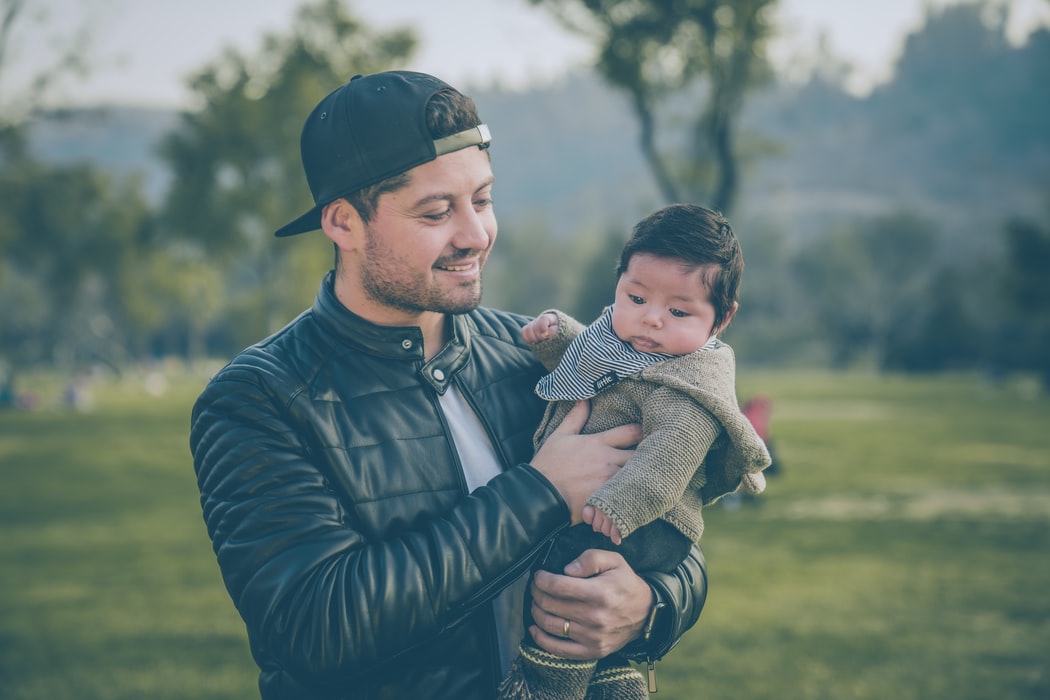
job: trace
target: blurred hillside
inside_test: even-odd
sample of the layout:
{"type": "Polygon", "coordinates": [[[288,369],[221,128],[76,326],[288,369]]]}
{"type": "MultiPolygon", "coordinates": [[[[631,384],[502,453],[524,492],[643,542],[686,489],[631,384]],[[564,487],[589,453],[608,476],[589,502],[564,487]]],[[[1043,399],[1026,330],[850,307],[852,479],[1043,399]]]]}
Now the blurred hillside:
{"type": "MultiPolygon", "coordinates": [[[[772,81],[748,95],[734,126],[742,179],[731,218],[748,258],[739,314],[727,333],[742,362],[782,366],[865,366],[908,371],[979,369],[989,374],[1034,370],[1050,383],[1050,292],[1044,280],[1050,253],[1050,29],[1037,30],[1019,47],[975,4],[958,4],[932,14],[905,42],[892,79],[864,98],[844,90],[849,70],[832,56],[822,56],[805,82],[772,81]]],[[[306,209],[311,199],[296,158],[301,105],[347,70],[294,62],[264,97],[218,88],[202,112],[193,114],[108,107],[43,115],[19,128],[7,149],[17,155],[24,134],[31,156],[2,167],[0,234],[6,247],[0,269],[0,303],[15,311],[0,330],[0,354],[15,364],[107,362],[115,367],[142,356],[225,356],[279,328],[312,300],[319,275],[330,265],[330,245],[319,235],[293,245],[275,245],[269,233],[292,213],[306,209]]],[[[639,149],[637,121],[625,98],[591,74],[575,74],[553,85],[521,92],[464,86],[495,133],[492,151],[501,239],[486,271],[486,304],[528,314],[556,305],[581,318],[593,318],[612,297],[612,262],[633,222],[663,204],[639,149]]],[[[682,153],[697,112],[697,96],[679,92],[661,108],[656,146],[662,153],[682,153]]],[[[373,52],[365,52],[347,65],[366,66],[373,52]]],[[[391,56],[375,65],[398,65],[404,56],[391,56]]]]}
{"type": "Polygon", "coordinates": [[[48,113],[29,125],[29,143],[33,155],[47,162],[61,164],[85,162],[107,171],[118,177],[142,177],[145,191],[152,201],[160,201],[171,178],[166,166],[155,151],[161,139],[177,125],[179,116],[175,111],[109,106],[93,109],[79,109],[48,113]]]}
{"type": "MultiPolygon", "coordinates": [[[[893,80],[866,98],[853,97],[827,76],[815,75],[806,85],[775,83],[755,93],[745,104],[738,145],[746,160],[736,227],[771,226],[790,238],[806,238],[849,220],[907,210],[953,230],[963,251],[978,249],[988,229],[1013,216],[1043,218],[1050,198],[1050,34],[1042,29],[1023,47],[989,44],[992,33],[972,40],[914,34],[893,80]]],[[[558,84],[525,92],[469,89],[494,133],[493,155],[499,213],[503,226],[542,225],[559,238],[612,226],[625,227],[661,203],[637,145],[637,124],[624,98],[591,74],[570,76],[558,84]]],[[[30,141],[34,154],[50,162],[86,161],[119,174],[140,173],[150,199],[160,199],[170,178],[154,148],[160,138],[178,123],[174,112],[106,107],[45,115],[31,126],[30,141]]],[[[310,199],[304,183],[304,207],[310,199]]]]}

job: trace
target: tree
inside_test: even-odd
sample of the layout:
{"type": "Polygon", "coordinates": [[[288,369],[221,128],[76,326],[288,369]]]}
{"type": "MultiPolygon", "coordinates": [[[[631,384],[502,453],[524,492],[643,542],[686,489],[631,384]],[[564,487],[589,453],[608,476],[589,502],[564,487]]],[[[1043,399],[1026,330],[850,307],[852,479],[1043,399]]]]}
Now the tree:
{"type": "Polygon", "coordinates": [[[0,128],[8,128],[19,123],[28,115],[38,110],[56,87],[67,77],[85,75],[88,71],[88,58],[90,51],[90,29],[85,25],[70,35],[53,38],[47,43],[54,47],[51,60],[42,67],[30,71],[20,70],[18,74],[21,82],[10,87],[13,67],[19,64],[18,42],[28,40],[44,44],[47,38],[40,35],[40,28],[46,24],[46,13],[36,9],[30,0],[0,0],[0,128]]]}
{"type": "MultiPolygon", "coordinates": [[[[162,157],[170,164],[175,178],[161,213],[165,237],[186,247],[179,253],[186,260],[211,258],[226,261],[229,308],[263,309],[254,327],[242,330],[253,337],[274,329],[303,307],[303,294],[312,299],[318,274],[302,261],[304,256],[320,265],[330,261],[331,248],[326,244],[278,247],[271,236],[274,230],[313,204],[302,171],[298,145],[304,118],[321,97],[356,74],[387,69],[407,59],[415,49],[415,37],[406,29],[375,33],[346,11],[338,0],[322,0],[299,9],[289,34],[264,36],[260,53],[251,57],[230,49],[190,79],[199,108],[183,115],[181,124],[162,146],[162,157]],[[306,268],[309,283],[291,278],[292,271],[306,268]]],[[[238,314],[241,321],[253,315],[238,314]]]]}
{"type": "Polygon", "coordinates": [[[124,285],[145,240],[151,220],[139,185],[133,181],[118,182],[83,164],[51,167],[33,158],[28,145],[28,120],[43,109],[63,80],[88,73],[90,28],[86,23],[69,34],[47,37],[48,16],[42,4],[26,0],[0,0],[0,250],[0,306],[5,310],[0,325],[0,364],[6,365],[4,381],[10,389],[11,376],[32,365],[52,362],[71,367],[101,362],[117,366],[127,359],[131,334],[124,285]],[[25,69],[19,49],[29,42],[51,48],[49,62],[37,68],[25,69]]]}
{"type": "Polygon", "coordinates": [[[583,262],[581,268],[577,273],[580,283],[570,312],[583,323],[589,323],[598,317],[607,306],[613,303],[618,279],[616,273],[620,253],[627,239],[627,234],[618,227],[608,226],[603,234],[599,236],[586,255],[582,255],[583,262]]]}
{"type": "Polygon", "coordinates": [[[873,342],[875,335],[872,318],[876,301],[874,288],[876,284],[870,267],[866,263],[862,249],[857,237],[847,230],[837,230],[812,242],[801,250],[794,261],[793,270],[806,304],[798,311],[812,315],[815,332],[821,334],[829,349],[831,365],[837,368],[844,368],[857,359],[873,342]]]}
{"type": "Polygon", "coordinates": [[[151,220],[146,204],[136,181],[117,182],[87,165],[46,166],[29,158],[17,131],[10,131],[0,137],[0,247],[4,252],[0,265],[0,305],[6,310],[0,330],[0,353],[17,369],[36,363],[56,362],[69,367],[101,362],[117,367],[127,358],[129,338],[127,280],[146,247],[151,220]]]}
{"type": "Polygon", "coordinates": [[[231,49],[191,78],[190,84],[200,109],[183,115],[182,125],[164,144],[163,155],[173,168],[175,183],[166,202],[167,221],[181,236],[195,241],[210,252],[238,251],[264,230],[268,234],[280,224],[302,212],[310,202],[299,158],[299,135],[306,115],[322,95],[348,80],[354,74],[383,70],[411,55],[416,41],[405,29],[378,35],[343,10],[338,0],[323,0],[300,8],[289,36],[266,35],[259,56],[247,56],[231,49]]]}
{"type": "Polygon", "coordinates": [[[554,237],[542,221],[524,219],[510,225],[500,227],[498,242],[485,268],[484,279],[484,298],[487,305],[533,316],[544,310],[558,305],[560,300],[572,295],[571,285],[576,279],[573,263],[575,259],[567,243],[554,237]]]}
{"type": "Polygon", "coordinates": [[[998,339],[1000,343],[999,354],[1006,368],[1037,371],[1046,387],[1050,388],[1050,300],[1050,287],[1047,283],[1046,272],[1050,267],[1050,231],[1031,221],[1017,219],[1009,222],[1004,228],[1007,250],[1005,269],[1000,281],[1006,304],[999,324],[1003,329],[998,339]]]}
{"type": "Polygon", "coordinates": [[[932,271],[936,269],[937,233],[931,224],[910,214],[900,213],[876,218],[837,230],[812,242],[798,252],[794,265],[794,272],[808,310],[814,315],[815,326],[829,345],[832,365],[843,367],[864,357],[883,365],[887,346],[896,332],[910,326],[910,318],[929,306],[928,294],[932,271]]]}
{"type": "Polygon", "coordinates": [[[791,256],[785,236],[772,225],[741,228],[737,230],[743,250],[745,267],[739,292],[739,311],[722,335],[734,348],[739,362],[771,364],[782,364],[811,348],[813,335],[812,328],[813,319],[805,319],[806,314],[798,312],[810,306],[809,298],[801,294],[792,273],[789,261],[791,256]]]}
{"type": "Polygon", "coordinates": [[[931,270],[930,282],[922,298],[923,303],[910,303],[910,313],[900,314],[897,321],[887,334],[881,362],[882,369],[912,372],[930,372],[979,366],[985,356],[986,324],[973,316],[968,301],[975,291],[973,285],[981,280],[981,269],[956,269],[946,266],[931,270]]]}
{"type": "Polygon", "coordinates": [[[732,209],[739,182],[738,156],[735,149],[735,126],[746,92],[769,76],[764,50],[771,31],[767,13],[775,0],[528,0],[533,4],[547,7],[568,28],[590,38],[598,48],[597,69],[606,81],[628,94],[640,127],[640,147],[662,194],[668,202],[700,201],[727,214],[732,209]],[[660,112],[678,96],[702,103],[689,106],[691,124],[684,148],[672,143],[659,144],[660,112]]]}

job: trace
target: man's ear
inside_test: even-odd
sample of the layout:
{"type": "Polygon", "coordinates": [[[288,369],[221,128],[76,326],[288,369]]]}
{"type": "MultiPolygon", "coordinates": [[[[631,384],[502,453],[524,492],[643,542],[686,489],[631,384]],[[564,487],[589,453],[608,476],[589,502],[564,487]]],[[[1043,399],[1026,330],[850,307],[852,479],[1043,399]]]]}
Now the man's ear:
{"type": "Polygon", "coordinates": [[[364,223],[356,209],[344,197],[329,203],[323,208],[321,218],[322,229],[324,233],[336,246],[340,251],[349,251],[357,247],[362,238],[364,223]]]}

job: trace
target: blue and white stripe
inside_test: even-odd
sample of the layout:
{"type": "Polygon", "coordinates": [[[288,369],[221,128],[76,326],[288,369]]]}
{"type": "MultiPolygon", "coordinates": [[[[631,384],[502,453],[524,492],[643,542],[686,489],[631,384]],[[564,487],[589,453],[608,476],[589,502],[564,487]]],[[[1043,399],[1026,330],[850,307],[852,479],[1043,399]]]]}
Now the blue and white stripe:
{"type": "MultiPolygon", "coordinates": [[[[547,400],[577,400],[590,398],[624,378],[638,372],[651,365],[676,356],[668,353],[647,353],[638,351],[615,335],[611,325],[612,306],[606,308],[602,315],[571,342],[559,363],[553,371],[540,379],[536,387],[536,394],[547,400]]],[[[717,340],[713,336],[701,350],[714,346],[717,340]]]]}

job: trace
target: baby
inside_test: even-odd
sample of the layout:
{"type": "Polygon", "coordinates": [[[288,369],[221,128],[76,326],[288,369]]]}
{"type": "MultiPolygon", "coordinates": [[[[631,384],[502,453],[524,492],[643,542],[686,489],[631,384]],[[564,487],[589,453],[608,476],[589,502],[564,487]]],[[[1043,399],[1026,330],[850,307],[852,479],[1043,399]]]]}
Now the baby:
{"type": "MultiPolygon", "coordinates": [[[[550,371],[535,388],[550,403],[534,439],[538,447],[558,426],[578,400],[590,400],[593,406],[583,432],[597,432],[628,423],[640,423],[644,435],[626,466],[591,496],[581,514],[583,522],[558,537],[541,567],[558,573],[588,547],[619,551],[635,571],[672,571],[704,531],[700,508],[737,489],[758,494],[765,486],[762,470],[771,463],[764,444],[738,406],[735,385],[735,359],[732,349],[717,337],[735,315],[744,259],[734,232],[724,217],[698,205],[671,205],[639,221],[621,253],[614,302],[588,328],[557,310],[546,311],[522,328],[523,338],[550,371]]],[[[517,658],[500,688],[500,698],[647,698],[645,680],[621,657],[614,655],[598,661],[575,661],[554,656],[535,645],[527,633],[517,658]]],[[[562,631],[569,637],[572,621],[566,620],[562,631]]]]}

